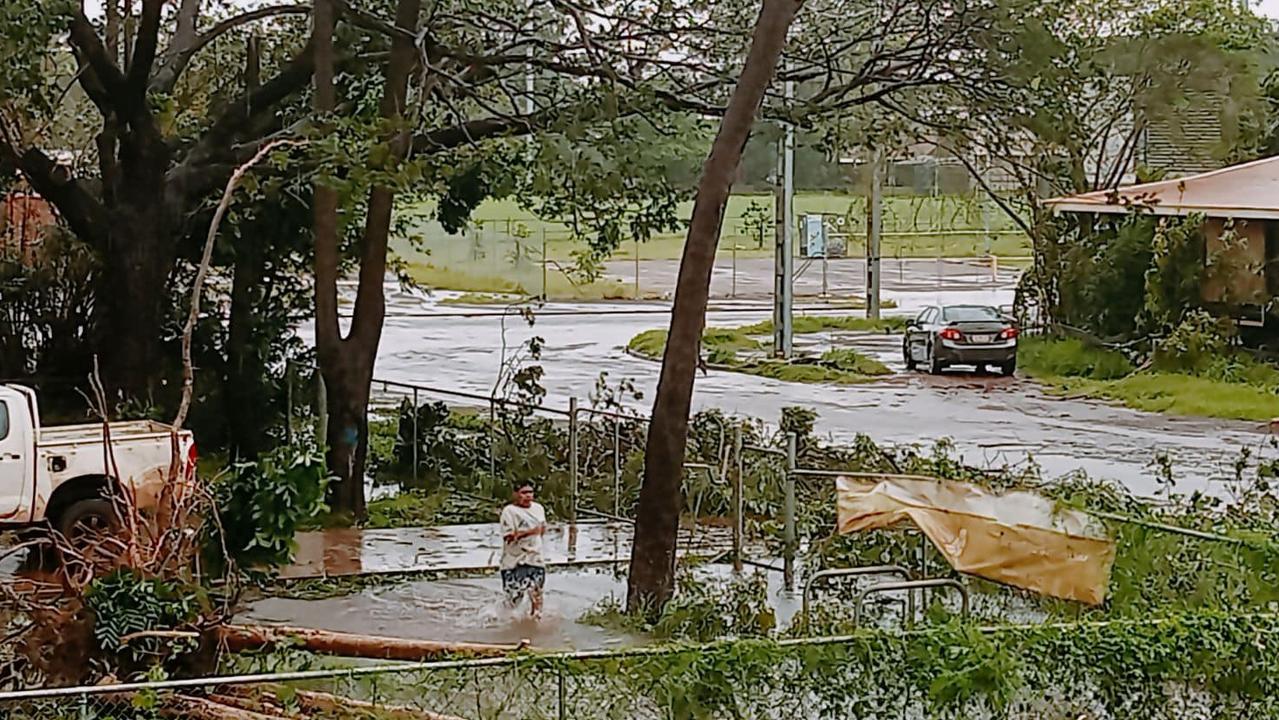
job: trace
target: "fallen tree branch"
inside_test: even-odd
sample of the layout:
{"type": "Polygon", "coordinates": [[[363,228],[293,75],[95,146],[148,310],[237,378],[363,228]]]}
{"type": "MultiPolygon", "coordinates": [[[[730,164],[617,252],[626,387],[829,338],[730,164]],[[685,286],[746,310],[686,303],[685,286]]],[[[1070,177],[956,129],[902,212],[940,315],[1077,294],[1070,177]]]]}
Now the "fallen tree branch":
{"type": "Polygon", "coordinates": [[[405,706],[376,704],[315,691],[296,690],[295,699],[304,711],[319,714],[345,714],[358,713],[362,716],[376,717],[387,720],[464,720],[456,716],[446,715],[405,706]]]}
{"type": "Polygon", "coordinates": [[[119,638],[119,645],[126,645],[136,640],[152,638],[175,639],[197,639],[200,637],[199,633],[192,631],[170,630],[147,630],[124,635],[119,638]]]}
{"type": "Polygon", "coordinates": [[[254,711],[226,705],[207,699],[183,695],[175,695],[162,700],[159,711],[162,716],[190,720],[288,720],[285,716],[261,713],[254,711]]]}
{"type": "Polygon", "coordinates": [[[267,649],[278,644],[285,644],[319,654],[389,660],[422,661],[447,656],[498,657],[507,655],[528,647],[527,640],[516,645],[447,642],[362,635],[315,629],[280,626],[258,626],[222,625],[217,628],[217,640],[231,652],[267,649]]]}

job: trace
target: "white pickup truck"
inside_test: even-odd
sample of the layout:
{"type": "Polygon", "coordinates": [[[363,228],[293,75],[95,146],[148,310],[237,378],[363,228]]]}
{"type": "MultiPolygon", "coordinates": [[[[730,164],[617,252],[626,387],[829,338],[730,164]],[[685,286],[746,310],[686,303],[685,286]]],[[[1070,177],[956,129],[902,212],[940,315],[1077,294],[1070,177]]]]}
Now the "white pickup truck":
{"type": "MultiPolygon", "coordinates": [[[[116,522],[115,504],[107,498],[125,498],[143,510],[153,506],[172,469],[174,431],[170,426],[150,421],[110,423],[109,428],[112,461],[108,461],[103,424],[68,425],[42,428],[35,390],[17,385],[0,385],[0,529],[47,523],[70,538],[84,527],[103,529],[116,522]]],[[[187,477],[195,471],[196,448],[190,431],[177,431],[179,471],[187,477]]]]}

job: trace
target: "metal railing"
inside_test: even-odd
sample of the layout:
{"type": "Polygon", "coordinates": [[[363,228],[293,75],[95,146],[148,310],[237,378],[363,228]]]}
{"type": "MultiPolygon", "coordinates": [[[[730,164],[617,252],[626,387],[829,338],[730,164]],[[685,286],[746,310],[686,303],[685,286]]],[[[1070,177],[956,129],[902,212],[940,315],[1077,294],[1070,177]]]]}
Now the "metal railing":
{"type": "MultiPolygon", "coordinates": [[[[570,397],[563,407],[397,380],[375,378],[372,382],[375,405],[387,405],[388,400],[409,401],[414,412],[399,415],[400,422],[407,420],[412,423],[407,478],[418,482],[423,453],[419,412],[425,402],[440,399],[451,405],[469,406],[486,412],[489,420],[488,469],[491,478],[499,474],[492,432],[499,418],[511,412],[522,412],[564,423],[568,441],[567,468],[569,486],[568,521],[576,524],[580,515],[615,521],[633,522],[632,512],[624,504],[624,471],[627,455],[641,448],[629,447],[621,431],[628,422],[646,428],[650,421],[645,415],[582,405],[576,397],[570,397]],[[580,495],[583,481],[581,442],[588,432],[602,436],[609,460],[611,480],[611,512],[582,504],[580,495]]],[[[705,475],[711,484],[724,484],[732,466],[733,450],[728,426],[722,418],[712,417],[718,428],[717,442],[703,454],[717,458],[716,463],[689,461],[683,464],[686,473],[705,475]]],[[[287,438],[292,441],[297,429],[295,375],[289,371],[286,393],[288,400],[287,438]]],[[[326,413],[323,407],[323,391],[317,390],[316,433],[322,433],[326,413]]],[[[701,498],[699,492],[694,498],[694,508],[701,498]]]]}
{"type": "MultiPolygon", "coordinates": [[[[803,588],[801,612],[804,629],[806,633],[811,625],[811,601],[815,587],[821,581],[834,578],[861,577],[868,575],[894,574],[909,582],[911,578],[907,569],[899,565],[886,564],[848,568],[828,569],[819,571],[809,576],[805,581],[803,588]]],[[[908,601],[908,608],[907,612],[908,624],[912,621],[915,614],[914,591],[907,593],[908,601]]]]}
{"type": "MultiPolygon", "coordinates": [[[[969,593],[966,585],[956,579],[946,578],[931,578],[933,579],[909,580],[900,582],[886,583],[875,585],[860,591],[855,600],[852,622],[854,628],[859,627],[864,603],[866,598],[871,595],[902,590],[906,590],[909,598],[913,596],[915,590],[921,591],[931,588],[951,588],[956,590],[961,598],[961,616],[965,619],[969,618],[970,606],[969,593]]],[[[908,620],[913,621],[913,617],[908,620]]]]}

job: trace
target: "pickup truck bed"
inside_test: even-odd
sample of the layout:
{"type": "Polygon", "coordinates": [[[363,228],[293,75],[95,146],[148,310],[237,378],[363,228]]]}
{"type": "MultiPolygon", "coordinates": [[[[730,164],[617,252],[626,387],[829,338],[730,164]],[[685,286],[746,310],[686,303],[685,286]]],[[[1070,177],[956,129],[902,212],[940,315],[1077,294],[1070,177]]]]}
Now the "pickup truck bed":
{"type": "MultiPolygon", "coordinates": [[[[66,425],[41,428],[38,443],[42,447],[47,448],[58,445],[75,444],[91,441],[101,442],[103,438],[103,427],[101,423],[66,425]]],[[[154,421],[131,421],[110,423],[111,440],[147,440],[170,436],[171,432],[170,426],[154,421]]]]}

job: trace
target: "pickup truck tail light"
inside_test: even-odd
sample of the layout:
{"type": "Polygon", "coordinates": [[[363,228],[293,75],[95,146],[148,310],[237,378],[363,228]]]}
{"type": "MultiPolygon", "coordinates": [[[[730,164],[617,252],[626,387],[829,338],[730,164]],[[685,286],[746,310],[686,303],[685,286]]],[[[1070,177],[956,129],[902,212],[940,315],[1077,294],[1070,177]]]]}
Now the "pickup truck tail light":
{"type": "Polygon", "coordinates": [[[193,439],[187,451],[186,466],[183,471],[187,478],[194,480],[198,458],[198,453],[196,444],[193,439]]]}
{"type": "Polygon", "coordinates": [[[939,335],[942,339],[956,341],[962,339],[962,333],[957,328],[951,327],[947,327],[940,332],[939,335]]]}
{"type": "Polygon", "coordinates": [[[999,334],[999,339],[1009,340],[1017,338],[1019,335],[1019,330],[1015,327],[1008,327],[999,334]]]}

